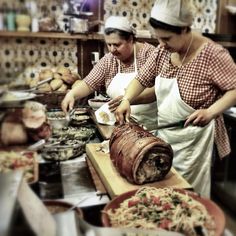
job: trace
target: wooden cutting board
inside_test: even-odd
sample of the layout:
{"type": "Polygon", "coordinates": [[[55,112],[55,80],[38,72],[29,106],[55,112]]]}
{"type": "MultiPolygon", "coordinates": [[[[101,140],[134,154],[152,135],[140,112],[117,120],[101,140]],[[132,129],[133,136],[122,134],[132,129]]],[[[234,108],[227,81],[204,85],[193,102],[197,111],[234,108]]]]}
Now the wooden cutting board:
{"type": "Polygon", "coordinates": [[[137,185],[129,183],[125,178],[121,177],[113,165],[110,159],[109,154],[106,154],[100,150],[100,144],[96,143],[86,144],[86,150],[87,156],[92,163],[99,176],[110,196],[112,198],[125,192],[145,186],[163,187],[167,187],[182,188],[192,189],[192,186],[172,167],[170,171],[163,180],[143,185],[137,185]]]}

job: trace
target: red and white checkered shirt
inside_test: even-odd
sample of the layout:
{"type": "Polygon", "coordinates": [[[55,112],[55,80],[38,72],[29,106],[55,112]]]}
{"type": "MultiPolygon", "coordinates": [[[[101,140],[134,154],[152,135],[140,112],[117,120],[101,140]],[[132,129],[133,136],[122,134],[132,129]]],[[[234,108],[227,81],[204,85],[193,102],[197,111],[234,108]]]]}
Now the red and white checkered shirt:
{"type": "MultiPolygon", "coordinates": [[[[111,82],[113,78],[118,72],[118,61],[115,56],[114,57],[111,53],[107,53],[104,57],[99,60],[99,61],[90,72],[84,79],[84,80],[89,86],[90,87],[96,91],[100,91],[104,89],[104,87],[107,88],[111,82]]],[[[144,43],[142,48],[138,51],[136,56],[137,66],[138,69],[142,67],[145,63],[147,59],[152,53],[155,49],[156,48],[152,45],[147,43],[144,43]]],[[[120,72],[123,73],[130,73],[135,71],[135,68],[133,63],[129,65],[125,65],[121,62],[120,72]]]]}
{"type": "MultiPolygon", "coordinates": [[[[191,61],[180,67],[172,65],[170,59],[171,53],[163,48],[157,47],[153,54],[149,58],[143,68],[141,68],[139,74],[136,78],[144,87],[150,87],[154,85],[156,76],[160,74],[163,77],[172,79],[171,78],[177,77],[181,97],[184,102],[195,109],[203,109],[209,107],[227,91],[236,88],[236,65],[233,60],[228,51],[220,45],[213,42],[208,42],[198,55],[191,61]]],[[[229,154],[230,148],[229,140],[224,123],[222,114],[216,120],[215,142],[218,150],[219,156],[223,157],[229,154]]]]}

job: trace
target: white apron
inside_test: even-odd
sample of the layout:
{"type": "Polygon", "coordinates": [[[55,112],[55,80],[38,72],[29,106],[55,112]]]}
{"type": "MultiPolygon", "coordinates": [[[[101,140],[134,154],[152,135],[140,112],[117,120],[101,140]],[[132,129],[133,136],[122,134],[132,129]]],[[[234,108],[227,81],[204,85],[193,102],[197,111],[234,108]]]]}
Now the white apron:
{"type": "MultiPolygon", "coordinates": [[[[150,131],[156,129],[157,125],[157,108],[156,102],[151,103],[142,105],[132,105],[131,108],[131,115],[136,119],[138,123],[142,125],[150,131]]],[[[120,70],[120,61],[118,61],[119,65],[118,70],[118,72],[112,80],[107,89],[107,94],[113,99],[121,95],[125,95],[125,90],[134,77],[136,76],[138,72],[137,68],[136,55],[136,49],[134,46],[134,58],[135,72],[129,73],[121,73],[120,70]]]]}
{"type": "MultiPolygon", "coordinates": [[[[191,125],[185,128],[171,128],[158,130],[158,136],[167,142],[172,146],[174,152],[173,167],[193,186],[194,190],[203,196],[210,197],[211,179],[211,162],[214,140],[214,119],[209,124],[204,127],[193,126],[191,125]]],[[[157,76],[155,82],[155,90],[157,98],[158,114],[158,126],[159,126],[176,122],[186,119],[186,117],[195,111],[194,109],[184,102],[181,98],[179,91],[177,80],[176,78],[170,79],[157,76]]]]}

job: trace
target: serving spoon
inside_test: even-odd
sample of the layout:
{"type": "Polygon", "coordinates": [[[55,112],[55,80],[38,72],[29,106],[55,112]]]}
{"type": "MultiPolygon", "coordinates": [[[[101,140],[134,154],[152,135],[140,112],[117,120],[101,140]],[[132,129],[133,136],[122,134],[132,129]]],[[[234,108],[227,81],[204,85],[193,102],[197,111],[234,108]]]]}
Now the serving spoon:
{"type": "Polygon", "coordinates": [[[71,118],[75,111],[75,107],[74,109],[71,109],[66,115],[66,119],[68,123],[71,121],[71,118]]]}

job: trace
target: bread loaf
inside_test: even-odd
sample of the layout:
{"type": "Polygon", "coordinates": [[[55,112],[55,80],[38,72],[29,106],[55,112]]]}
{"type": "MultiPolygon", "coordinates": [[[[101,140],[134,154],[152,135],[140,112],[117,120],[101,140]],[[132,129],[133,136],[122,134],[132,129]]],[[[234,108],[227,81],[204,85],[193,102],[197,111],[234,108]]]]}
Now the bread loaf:
{"type": "Polygon", "coordinates": [[[66,75],[71,74],[71,73],[70,69],[63,66],[59,66],[56,71],[58,73],[62,75],[66,75]]]}
{"type": "Polygon", "coordinates": [[[164,178],[169,171],[172,165],[173,153],[172,149],[170,145],[160,138],[153,135],[136,124],[128,123],[122,125],[116,126],[111,136],[109,143],[110,153],[110,157],[113,164],[116,168],[119,173],[126,178],[129,182],[137,184],[142,184],[146,183],[160,180],[164,178]]]}
{"type": "Polygon", "coordinates": [[[82,80],[81,76],[77,73],[72,73],[72,74],[76,81],[77,80],[82,80]]]}
{"type": "Polygon", "coordinates": [[[53,73],[53,78],[56,79],[62,79],[62,75],[56,72],[53,73]]]}
{"type": "Polygon", "coordinates": [[[62,84],[61,87],[56,90],[57,91],[62,92],[66,92],[68,88],[68,86],[66,84],[62,84]]]}
{"type": "Polygon", "coordinates": [[[53,78],[53,74],[52,70],[48,69],[44,69],[40,71],[39,76],[39,80],[44,80],[49,78],[53,78]]]}
{"type": "Polygon", "coordinates": [[[41,92],[51,92],[52,90],[51,85],[50,87],[49,83],[45,83],[41,85],[38,87],[38,90],[41,92]]]}
{"type": "Polygon", "coordinates": [[[50,83],[50,85],[53,91],[54,91],[61,87],[63,83],[64,82],[60,79],[53,79],[50,83]]]}
{"type": "Polygon", "coordinates": [[[67,75],[62,75],[62,77],[61,77],[64,82],[68,84],[73,84],[76,80],[76,78],[71,74],[65,74],[67,75]]]}

